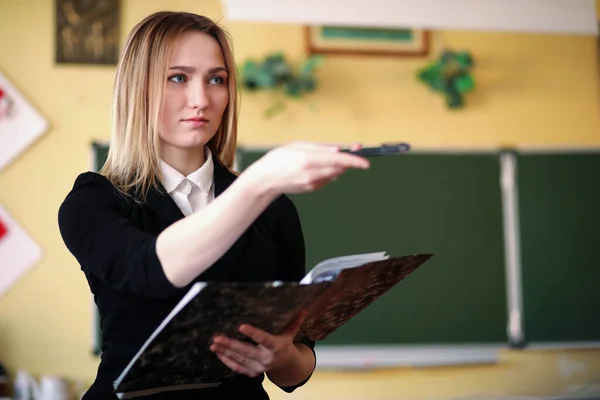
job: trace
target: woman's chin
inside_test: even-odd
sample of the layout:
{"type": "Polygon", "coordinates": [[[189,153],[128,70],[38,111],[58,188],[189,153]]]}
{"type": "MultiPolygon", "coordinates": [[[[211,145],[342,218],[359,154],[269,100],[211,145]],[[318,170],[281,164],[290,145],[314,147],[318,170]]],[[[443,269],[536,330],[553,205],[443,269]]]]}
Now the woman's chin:
{"type": "Polygon", "coordinates": [[[179,143],[174,143],[176,147],[184,149],[188,149],[192,150],[204,147],[208,142],[210,138],[203,135],[202,136],[186,138],[186,140],[181,140],[177,142],[179,143]]]}
{"type": "Polygon", "coordinates": [[[212,135],[205,132],[183,132],[179,134],[169,137],[162,137],[161,139],[162,145],[171,146],[183,150],[191,150],[203,148],[210,140],[214,136],[214,132],[212,135]]]}
{"type": "Polygon", "coordinates": [[[178,146],[182,149],[191,151],[195,150],[199,150],[203,149],[206,144],[206,141],[200,141],[192,143],[187,143],[181,146],[178,146]]]}

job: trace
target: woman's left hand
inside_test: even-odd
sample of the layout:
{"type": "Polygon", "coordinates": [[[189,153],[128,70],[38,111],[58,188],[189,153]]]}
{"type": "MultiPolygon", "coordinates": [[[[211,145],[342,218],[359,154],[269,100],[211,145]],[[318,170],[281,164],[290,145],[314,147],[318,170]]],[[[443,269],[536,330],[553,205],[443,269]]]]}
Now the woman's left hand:
{"type": "Polygon", "coordinates": [[[234,371],[247,376],[254,377],[278,367],[287,364],[300,354],[293,341],[301,325],[305,313],[303,312],[278,335],[273,335],[267,332],[247,324],[240,325],[239,331],[253,340],[257,345],[222,336],[216,336],[210,348],[224,364],[234,371]]]}

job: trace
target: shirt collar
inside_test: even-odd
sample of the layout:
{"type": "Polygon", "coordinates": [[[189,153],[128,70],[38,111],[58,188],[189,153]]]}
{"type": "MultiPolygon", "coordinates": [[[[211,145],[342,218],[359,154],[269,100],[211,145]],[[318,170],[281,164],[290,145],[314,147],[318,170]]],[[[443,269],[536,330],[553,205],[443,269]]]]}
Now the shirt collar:
{"type": "Polygon", "coordinates": [[[214,178],[214,165],[211,152],[209,148],[205,146],[205,163],[197,170],[186,177],[195,184],[204,192],[208,192],[213,184],[214,178]]]}
{"type": "Polygon", "coordinates": [[[173,192],[186,178],[196,185],[204,192],[208,192],[212,185],[214,178],[214,165],[211,151],[205,146],[205,163],[198,169],[187,176],[185,176],[161,159],[160,160],[161,182],[166,191],[169,193],[173,192]]]}

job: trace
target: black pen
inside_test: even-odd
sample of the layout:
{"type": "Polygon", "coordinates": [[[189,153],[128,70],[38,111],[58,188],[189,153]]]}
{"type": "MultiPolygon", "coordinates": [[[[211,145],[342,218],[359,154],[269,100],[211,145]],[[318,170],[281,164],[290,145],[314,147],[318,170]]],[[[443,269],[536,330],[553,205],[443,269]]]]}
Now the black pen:
{"type": "Polygon", "coordinates": [[[354,151],[347,149],[341,151],[346,152],[352,154],[364,157],[371,157],[375,156],[388,155],[399,154],[407,152],[410,150],[410,145],[402,142],[403,143],[385,143],[378,147],[368,147],[364,148],[354,151]]]}

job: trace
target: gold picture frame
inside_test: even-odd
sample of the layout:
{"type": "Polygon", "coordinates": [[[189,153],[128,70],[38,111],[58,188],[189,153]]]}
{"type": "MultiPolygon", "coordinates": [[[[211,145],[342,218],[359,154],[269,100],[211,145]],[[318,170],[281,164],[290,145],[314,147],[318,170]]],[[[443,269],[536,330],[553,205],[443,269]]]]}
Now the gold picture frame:
{"type": "Polygon", "coordinates": [[[320,54],[325,55],[344,55],[414,57],[425,57],[430,53],[431,32],[427,30],[392,28],[380,28],[333,26],[305,26],[306,51],[310,55],[320,54]]]}

